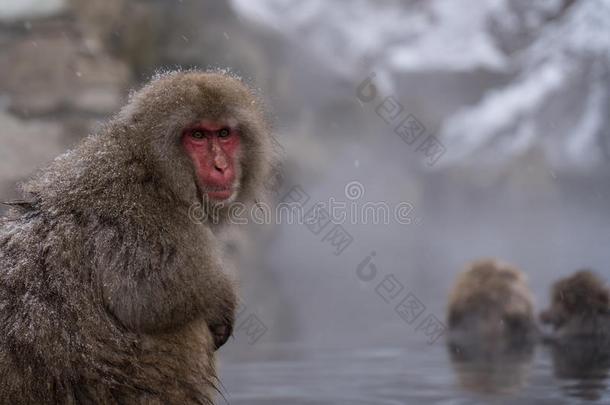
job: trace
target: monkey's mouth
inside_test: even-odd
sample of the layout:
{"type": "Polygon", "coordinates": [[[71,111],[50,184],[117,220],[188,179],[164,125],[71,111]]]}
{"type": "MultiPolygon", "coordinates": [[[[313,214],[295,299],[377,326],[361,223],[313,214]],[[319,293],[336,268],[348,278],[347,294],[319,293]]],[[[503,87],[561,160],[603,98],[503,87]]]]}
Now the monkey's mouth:
{"type": "Polygon", "coordinates": [[[219,204],[224,205],[233,202],[237,197],[240,191],[240,181],[235,181],[230,183],[213,185],[208,184],[203,186],[200,181],[197,184],[197,188],[202,200],[201,202],[205,204],[206,202],[215,206],[219,204]]]}
{"type": "Polygon", "coordinates": [[[216,201],[225,201],[230,199],[235,193],[235,188],[231,187],[223,187],[213,188],[207,187],[204,191],[204,197],[209,200],[216,201]]]}

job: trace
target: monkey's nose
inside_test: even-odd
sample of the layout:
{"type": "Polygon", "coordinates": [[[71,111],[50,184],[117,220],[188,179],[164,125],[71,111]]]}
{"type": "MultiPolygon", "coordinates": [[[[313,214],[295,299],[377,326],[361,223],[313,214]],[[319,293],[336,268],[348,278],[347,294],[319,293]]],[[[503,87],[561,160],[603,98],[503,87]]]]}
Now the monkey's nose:
{"type": "Polygon", "coordinates": [[[227,166],[223,165],[214,164],[214,169],[222,174],[223,173],[227,170],[227,166]]]}
{"type": "Polygon", "coordinates": [[[214,159],[214,168],[218,171],[222,173],[226,171],[229,166],[228,162],[225,156],[221,155],[217,155],[214,159]]]}
{"type": "Polygon", "coordinates": [[[225,157],[221,156],[216,156],[211,163],[210,170],[208,174],[209,180],[213,183],[217,184],[219,187],[229,185],[234,181],[235,173],[229,161],[225,157]]]}

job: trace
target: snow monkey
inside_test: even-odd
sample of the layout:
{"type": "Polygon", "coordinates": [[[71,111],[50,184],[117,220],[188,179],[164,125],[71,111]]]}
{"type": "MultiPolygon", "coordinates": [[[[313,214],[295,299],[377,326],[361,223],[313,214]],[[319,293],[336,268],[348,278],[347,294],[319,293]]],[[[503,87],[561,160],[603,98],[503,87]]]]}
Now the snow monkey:
{"type": "Polygon", "coordinates": [[[542,322],[551,326],[553,337],[559,338],[582,337],[599,337],[607,339],[610,344],[610,290],[596,274],[588,270],[580,270],[571,276],[561,279],[554,284],[551,291],[551,307],[539,315],[542,322]]]}
{"type": "Polygon", "coordinates": [[[232,331],[236,302],[234,284],[222,270],[217,230],[228,218],[230,207],[238,202],[246,204],[257,199],[273,170],[272,139],[261,101],[243,82],[223,72],[176,71],[159,75],[130,97],[128,104],[97,133],[85,139],[77,148],[61,156],[23,185],[24,200],[12,203],[13,208],[0,224],[0,404],[212,404],[217,384],[213,352],[226,342],[232,331]],[[199,203],[208,221],[189,219],[190,208],[199,203]]]}
{"type": "Polygon", "coordinates": [[[526,282],[524,274],[516,268],[493,259],[478,260],[468,265],[465,271],[459,275],[450,298],[448,314],[448,351],[460,384],[466,390],[481,393],[509,393],[520,389],[526,381],[527,371],[532,360],[537,333],[533,311],[533,299],[526,282]]]}
{"type": "Polygon", "coordinates": [[[526,282],[525,277],[521,271],[507,264],[490,259],[476,261],[469,265],[464,273],[460,274],[450,297],[448,316],[448,322],[450,330],[453,334],[465,331],[484,337],[497,337],[529,334],[535,327],[533,311],[533,299],[526,282]]]}
{"type": "Polygon", "coordinates": [[[554,283],[551,289],[551,306],[540,314],[541,323],[547,324],[544,343],[548,343],[552,359],[554,373],[558,378],[578,382],[570,385],[570,395],[591,400],[600,400],[607,388],[605,380],[610,368],[610,290],[599,275],[589,270],[580,270],[554,283]]]}

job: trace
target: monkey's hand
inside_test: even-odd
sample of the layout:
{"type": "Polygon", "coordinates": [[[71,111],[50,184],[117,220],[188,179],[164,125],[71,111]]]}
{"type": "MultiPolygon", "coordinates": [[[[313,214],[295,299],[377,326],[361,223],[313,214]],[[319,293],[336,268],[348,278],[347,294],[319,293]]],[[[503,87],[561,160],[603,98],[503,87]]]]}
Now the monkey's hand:
{"type": "Polygon", "coordinates": [[[210,330],[212,334],[214,341],[214,350],[216,351],[226,343],[232,334],[233,330],[233,324],[234,323],[230,322],[225,324],[210,325],[210,330]]]}
{"type": "Polygon", "coordinates": [[[235,320],[235,315],[237,304],[237,298],[232,283],[220,277],[216,284],[216,288],[220,294],[216,295],[214,299],[206,299],[206,305],[205,318],[214,342],[214,350],[217,350],[227,342],[233,332],[235,320]]]}

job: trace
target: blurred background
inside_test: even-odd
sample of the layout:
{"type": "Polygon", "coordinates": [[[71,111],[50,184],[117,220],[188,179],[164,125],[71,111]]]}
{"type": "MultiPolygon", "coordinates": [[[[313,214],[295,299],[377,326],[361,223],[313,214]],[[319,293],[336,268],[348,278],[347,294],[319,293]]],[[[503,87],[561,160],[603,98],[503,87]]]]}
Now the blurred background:
{"type": "Polygon", "coordinates": [[[356,206],[383,203],[392,209],[389,220],[373,223],[359,220],[308,226],[302,223],[252,224],[225,234],[227,260],[239,275],[242,303],[234,339],[220,351],[223,400],[231,404],[572,403],[576,401],[610,402],[609,359],[594,353],[586,358],[569,358],[542,346],[511,362],[488,362],[482,367],[465,368],[448,354],[443,337],[447,296],[457,273],[472,259],[494,256],[520,267],[527,275],[539,310],[548,305],[548,289],[553,281],[583,267],[593,268],[608,281],[610,271],[610,0],[495,0],[473,3],[444,0],[231,0],[0,0],[0,201],[19,197],[16,185],[95,129],[123,105],[128,94],[158,72],[176,68],[228,68],[262,92],[284,153],[281,181],[270,202],[297,201],[306,209],[332,198],[356,206]],[[392,215],[397,206],[408,207],[400,222],[392,215]]]}

